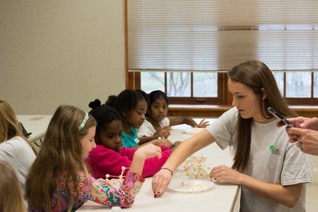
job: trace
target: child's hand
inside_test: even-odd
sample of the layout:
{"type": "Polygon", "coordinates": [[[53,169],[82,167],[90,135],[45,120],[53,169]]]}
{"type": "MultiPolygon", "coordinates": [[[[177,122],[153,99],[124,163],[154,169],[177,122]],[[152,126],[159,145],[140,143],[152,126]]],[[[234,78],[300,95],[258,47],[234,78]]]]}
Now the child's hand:
{"type": "Polygon", "coordinates": [[[164,127],[160,130],[156,132],[153,136],[157,137],[157,138],[161,137],[160,138],[166,139],[170,136],[170,132],[171,128],[172,127],[166,126],[164,127]]]}
{"type": "Polygon", "coordinates": [[[170,126],[166,126],[164,127],[163,127],[161,131],[162,137],[163,138],[165,139],[169,137],[167,136],[170,136],[171,127],[170,126]]]}
{"type": "Polygon", "coordinates": [[[151,143],[157,146],[165,146],[172,145],[172,143],[167,139],[157,139],[150,141],[151,143]]]}
{"type": "Polygon", "coordinates": [[[205,121],[205,119],[202,119],[199,124],[198,124],[194,127],[199,128],[207,128],[205,127],[209,126],[209,121],[205,121]]]}
{"type": "Polygon", "coordinates": [[[142,174],[144,163],[147,158],[154,157],[156,156],[160,158],[162,157],[162,153],[161,148],[157,146],[150,143],[145,145],[144,145],[137,149],[133,157],[133,159],[130,167],[130,171],[140,175],[142,174]]]}
{"type": "Polygon", "coordinates": [[[138,148],[136,152],[135,153],[135,154],[142,155],[146,158],[157,156],[157,157],[161,158],[162,154],[161,148],[153,144],[150,143],[146,145],[141,146],[143,147],[138,148]]]}

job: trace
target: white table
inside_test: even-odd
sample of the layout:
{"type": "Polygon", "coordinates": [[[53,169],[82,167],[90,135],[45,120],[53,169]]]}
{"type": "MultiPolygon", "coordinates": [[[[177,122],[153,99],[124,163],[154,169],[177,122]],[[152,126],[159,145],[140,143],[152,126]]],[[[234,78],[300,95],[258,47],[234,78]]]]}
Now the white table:
{"type": "MultiPolygon", "coordinates": [[[[232,211],[238,194],[239,188],[237,185],[225,184],[215,184],[213,189],[197,193],[183,193],[167,190],[161,198],[154,198],[151,186],[152,178],[146,178],[139,194],[137,194],[135,201],[132,207],[125,210],[132,212],[172,212],[176,211],[189,212],[199,212],[212,211],[225,212],[232,211]]],[[[229,149],[222,150],[214,143],[195,153],[194,155],[208,157],[207,163],[213,166],[222,165],[226,165],[231,166],[233,162],[232,160],[232,156],[229,149]]],[[[110,209],[90,201],[89,201],[77,210],[79,211],[105,211],[110,209]]],[[[180,141],[192,136],[183,132],[184,130],[178,127],[173,130],[172,131],[170,139],[174,141],[178,140],[180,141]]],[[[179,178],[184,180],[185,174],[179,169],[174,175],[173,180],[179,178]]]]}
{"type": "Polygon", "coordinates": [[[37,146],[40,147],[42,142],[42,138],[43,138],[45,134],[49,123],[52,117],[52,115],[17,115],[17,118],[19,122],[21,122],[27,131],[27,132],[32,133],[28,138],[29,141],[33,143],[37,146]]]}

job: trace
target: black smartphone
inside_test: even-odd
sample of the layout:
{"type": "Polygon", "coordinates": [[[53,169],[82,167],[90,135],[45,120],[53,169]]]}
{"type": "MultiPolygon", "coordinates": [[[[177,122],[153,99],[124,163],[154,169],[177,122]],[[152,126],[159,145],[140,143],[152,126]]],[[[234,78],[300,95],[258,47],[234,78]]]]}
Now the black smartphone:
{"type": "Polygon", "coordinates": [[[276,118],[286,125],[288,126],[286,127],[292,127],[292,125],[283,115],[279,113],[271,107],[268,107],[268,111],[276,118]]]}
{"type": "Polygon", "coordinates": [[[19,122],[20,126],[21,126],[23,135],[27,138],[32,134],[31,132],[27,132],[27,131],[21,122],[19,122]]]}

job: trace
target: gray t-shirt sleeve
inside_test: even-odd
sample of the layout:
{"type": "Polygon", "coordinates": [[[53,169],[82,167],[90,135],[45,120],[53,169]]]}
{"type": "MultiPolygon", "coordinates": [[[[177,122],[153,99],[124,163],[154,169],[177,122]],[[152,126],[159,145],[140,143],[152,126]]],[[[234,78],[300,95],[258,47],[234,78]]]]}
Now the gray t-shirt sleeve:
{"type": "Polygon", "coordinates": [[[289,144],[286,150],[286,152],[287,152],[285,156],[283,168],[281,176],[281,181],[282,185],[286,186],[287,185],[291,185],[301,183],[308,183],[312,181],[312,168],[313,170],[311,156],[307,154],[301,153],[296,143],[292,143],[294,144],[289,144]]]}
{"type": "Polygon", "coordinates": [[[207,129],[216,140],[217,145],[222,149],[224,149],[228,147],[229,146],[233,145],[233,142],[235,142],[237,134],[237,130],[238,114],[237,109],[234,107],[224,113],[216,120],[212,124],[207,127],[207,129]]]}

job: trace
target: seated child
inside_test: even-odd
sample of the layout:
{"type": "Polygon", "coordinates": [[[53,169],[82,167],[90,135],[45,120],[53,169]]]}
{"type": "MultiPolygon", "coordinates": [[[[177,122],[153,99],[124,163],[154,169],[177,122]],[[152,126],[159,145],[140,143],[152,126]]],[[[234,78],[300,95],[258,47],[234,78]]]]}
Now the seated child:
{"type": "Polygon", "coordinates": [[[170,127],[175,125],[186,124],[195,127],[200,128],[204,128],[209,125],[208,121],[202,120],[198,125],[191,117],[177,117],[171,118],[167,117],[168,111],[168,100],[167,95],[163,92],[159,90],[154,90],[149,95],[149,105],[147,113],[147,118],[138,130],[138,136],[141,144],[149,141],[159,137],[167,139],[170,134],[170,127]]]}
{"type": "MultiPolygon", "coordinates": [[[[120,115],[117,110],[106,105],[101,105],[99,100],[91,101],[89,105],[92,109],[89,113],[94,117],[97,123],[95,136],[96,148],[91,151],[86,161],[90,167],[93,175],[96,178],[107,178],[106,175],[110,178],[118,178],[124,167],[124,171],[128,171],[135,153],[137,149],[122,147],[122,120],[120,115]]],[[[161,146],[162,154],[162,158],[154,157],[146,159],[142,173],[142,177],[147,177],[152,176],[161,169],[162,166],[170,155],[171,151],[168,146],[161,146]]]]}
{"type": "Polygon", "coordinates": [[[16,173],[23,192],[24,194],[25,186],[25,179],[28,173],[30,168],[36,157],[36,152],[34,148],[28,140],[23,134],[21,126],[14,112],[12,107],[4,100],[0,100],[0,160],[4,160],[10,164],[16,173]]]}
{"type": "Polygon", "coordinates": [[[15,172],[9,163],[5,161],[0,161],[0,171],[1,169],[0,176],[0,211],[3,212],[27,212],[26,207],[23,196],[21,187],[19,183],[18,178],[15,172]]]}

